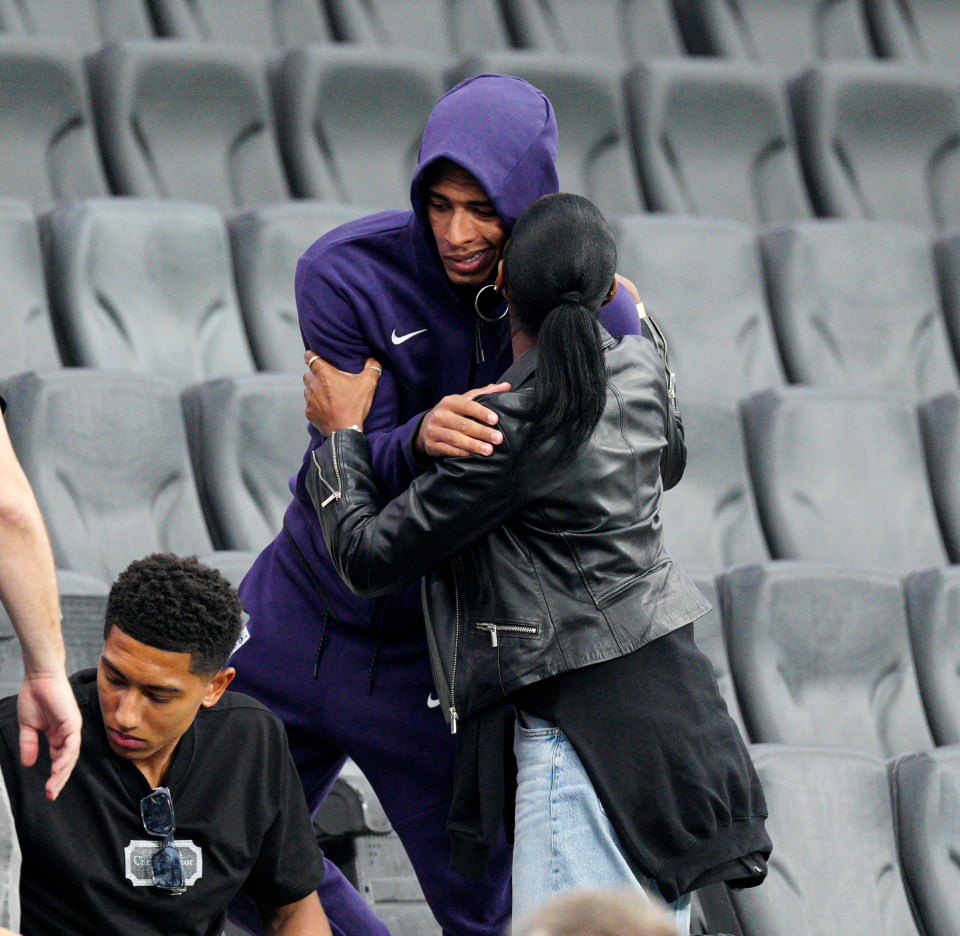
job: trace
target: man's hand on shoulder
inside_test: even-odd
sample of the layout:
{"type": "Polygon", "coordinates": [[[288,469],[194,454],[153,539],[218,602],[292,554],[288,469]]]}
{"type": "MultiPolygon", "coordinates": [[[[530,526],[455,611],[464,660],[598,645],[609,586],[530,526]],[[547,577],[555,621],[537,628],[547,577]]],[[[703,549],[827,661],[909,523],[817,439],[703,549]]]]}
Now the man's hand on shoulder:
{"type": "Polygon", "coordinates": [[[493,452],[493,447],[503,441],[502,433],[493,428],[498,420],[497,414],[475,401],[476,397],[484,394],[509,391],[509,383],[499,383],[471,390],[464,394],[449,395],[441,399],[439,403],[426,413],[420,425],[415,444],[417,454],[426,458],[456,457],[476,454],[489,455],[493,452]]]}

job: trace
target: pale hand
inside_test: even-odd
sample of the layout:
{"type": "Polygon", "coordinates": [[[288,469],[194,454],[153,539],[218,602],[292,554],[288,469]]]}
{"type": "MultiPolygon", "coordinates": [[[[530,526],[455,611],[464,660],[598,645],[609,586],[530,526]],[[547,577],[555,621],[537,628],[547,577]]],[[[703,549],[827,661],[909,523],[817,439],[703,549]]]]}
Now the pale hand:
{"type": "Polygon", "coordinates": [[[502,432],[493,428],[498,420],[497,414],[473,400],[483,394],[509,391],[510,383],[499,383],[471,390],[466,393],[446,396],[432,409],[428,411],[421,423],[415,444],[417,450],[420,454],[433,458],[463,456],[476,454],[487,455],[493,453],[493,446],[501,443],[503,439],[502,432]]]}
{"type": "Polygon", "coordinates": [[[47,735],[51,760],[51,775],[46,783],[47,799],[54,800],[70,777],[79,755],[82,725],[82,719],[72,690],[66,675],[27,674],[19,693],[18,712],[20,727],[20,754],[22,764],[27,767],[35,765],[39,751],[39,733],[47,735]]]}
{"type": "Polygon", "coordinates": [[[326,362],[312,350],[307,350],[303,356],[308,369],[303,378],[306,417],[323,435],[328,436],[337,430],[362,425],[371,407],[382,367],[374,358],[366,359],[363,370],[356,374],[339,370],[326,362]]]}

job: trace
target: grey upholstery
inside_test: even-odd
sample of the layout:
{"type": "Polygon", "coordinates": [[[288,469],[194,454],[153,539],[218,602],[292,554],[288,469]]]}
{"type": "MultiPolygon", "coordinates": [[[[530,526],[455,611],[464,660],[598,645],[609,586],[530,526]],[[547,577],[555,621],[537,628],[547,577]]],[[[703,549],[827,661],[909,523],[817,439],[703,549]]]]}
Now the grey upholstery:
{"type": "Polygon", "coordinates": [[[923,405],[919,411],[929,481],[946,546],[953,562],[960,562],[960,395],[954,392],[937,397],[923,405]]]}
{"type": "Polygon", "coordinates": [[[114,192],[120,194],[201,201],[225,210],[287,198],[289,194],[276,143],[263,62],[255,51],[244,47],[170,41],[116,44],[87,59],[102,152],[114,192]]]}
{"type": "Polygon", "coordinates": [[[328,0],[331,18],[339,36],[348,41],[408,49],[450,60],[464,54],[510,48],[510,38],[499,0],[472,0],[468,4],[458,0],[328,0]]]}
{"type": "Polygon", "coordinates": [[[923,230],[904,225],[875,222],[823,221],[801,222],[778,228],[761,237],[769,290],[771,313],[786,368],[792,382],[884,390],[915,401],[958,387],[957,367],[947,337],[929,239],[923,230]]]}
{"type": "Polygon", "coordinates": [[[221,375],[252,372],[254,366],[244,333],[233,281],[225,224],[217,211],[206,205],[127,199],[106,199],[75,203],[55,209],[48,218],[49,261],[51,298],[70,363],[89,367],[129,369],[164,376],[182,385],[221,375]]]}
{"type": "Polygon", "coordinates": [[[516,44],[522,47],[586,58],[624,63],[646,58],[682,56],[684,52],[670,0],[504,0],[505,10],[516,44]]]}
{"type": "Polygon", "coordinates": [[[0,31],[23,35],[36,35],[67,40],[88,49],[93,49],[112,41],[127,39],[150,39],[153,32],[145,0],[0,0],[0,31]]]}
{"type": "Polygon", "coordinates": [[[574,58],[568,55],[552,55],[516,52],[491,54],[470,58],[459,65],[449,77],[452,83],[477,74],[492,73],[516,75],[524,78],[544,92],[554,106],[559,130],[559,141],[557,165],[561,190],[581,194],[591,199],[608,216],[637,213],[644,209],[622,104],[619,73],[602,63],[574,58]]]}
{"type": "Polygon", "coordinates": [[[661,511],[666,548],[682,565],[701,566],[717,572],[734,564],[765,560],[769,556],[761,528],[748,471],[740,420],[732,404],[689,401],[681,403],[688,456],[684,478],[680,484],[664,493],[661,511]]]}
{"type": "Polygon", "coordinates": [[[945,569],[933,569],[914,572],[904,582],[911,643],[920,690],[928,720],[938,745],[960,744],[960,568],[953,567],[945,569]]]}
{"type": "Polygon", "coordinates": [[[960,747],[954,747],[902,756],[888,765],[894,818],[904,879],[915,910],[926,932],[938,936],[960,936],[960,800],[960,747]]]}
{"type": "Polygon", "coordinates": [[[40,247],[34,215],[29,205],[21,201],[0,199],[0,336],[0,377],[31,369],[55,367],[61,362],[54,338],[47,298],[40,247]]]}
{"type": "Polygon", "coordinates": [[[805,67],[820,61],[843,60],[867,60],[873,57],[867,23],[859,0],[677,0],[679,21],[687,44],[693,52],[755,62],[773,67],[785,75],[797,74],[805,67]]]}
{"type": "Polygon", "coordinates": [[[870,0],[865,4],[877,47],[884,56],[957,70],[958,66],[958,50],[960,46],[960,7],[955,0],[870,0]]]}
{"type": "Polygon", "coordinates": [[[283,515],[291,499],[288,479],[299,469],[308,440],[301,383],[284,374],[258,374],[235,378],[223,378],[198,384],[184,391],[182,399],[192,459],[208,527],[215,543],[220,549],[258,551],[267,545],[282,528],[283,515]]]}
{"type": "Polygon", "coordinates": [[[801,175],[786,100],[777,74],[757,66],[706,59],[645,62],[628,71],[625,85],[637,159],[649,204],[655,209],[672,213],[727,217],[753,224],[779,222],[809,217],[812,213],[801,175]]]}
{"type": "Polygon", "coordinates": [[[66,42],[44,39],[0,36],[0,197],[24,199],[40,209],[58,200],[107,194],[108,190],[96,143],[86,85],[78,50],[66,42]]]}
{"type": "Polygon", "coordinates": [[[854,219],[901,221],[934,229],[960,222],[960,98],[955,77],[944,71],[906,66],[866,63],[822,65],[806,72],[791,87],[801,157],[813,200],[819,214],[854,219]]]}
{"type": "Polygon", "coordinates": [[[359,208],[331,203],[301,200],[248,209],[234,216],[229,223],[237,289],[251,347],[258,369],[299,374],[303,373],[303,343],[299,327],[294,292],[294,273],[299,256],[319,237],[333,228],[365,213],[359,208]]]}
{"type": "Polygon", "coordinates": [[[409,191],[425,120],[444,89],[439,72],[430,58],[394,50],[308,46],[289,51],[279,64],[273,76],[280,138],[289,176],[296,195],[364,205],[374,209],[409,207],[409,191]]]}
{"type": "Polygon", "coordinates": [[[734,568],[718,579],[732,675],[750,735],[757,741],[839,747],[885,757],[934,746],[925,717],[911,653],[901,584],[896,575],[808,563],[778,562],[734,568]]]}
{"type": "Polygon", "coordinates": [[[161,35],[194,41],[207,41],[247,45],[265,53],[288,46],[318,42],[332,42],[334,37],[323,13],[320,0],[151,0],[156,21],[161,35]]]}
{"type": "Polygon", "coordinates": [[[960,227],[955,227],[945,232],[934,241],[934,255],[936,260],[943,304],[948,330],[951,336],[956,360],[960,363],[960,227]]]}
{"type": "Polygon", "coordinates": [[[11,438],[47,522],[58,567],[88,574],[109,582],[134,559],[159,550],[185,554],[210,551],[212,545],[203,520],[191,466],[176,386],[169,381],[146,375],[65,369],[24,374],[1,384],[8,403],[7,422],[11,438]]]}
{"type": "Polygon", "coordinates": [[[784,377],[767,308],[761,260],[753,230],[738,222],[653,215],[648,217],[618,218],[612,224],[618,245],[618,270],[635,282],[647,311],[657,322],[668,341],[671,366],[677,376],[677,392],[682,406],[692,400],[720,399],[734,401],[752,391],[783,384],[784,377]]]}
{"type": "Polygon", "coordinates": [[[684,569],[697,587],[706,597],[713,607],[708,614],[698,619],[694,625],[695,641],[697,646],[711,661],[721,694],[731,716],[745,739],[749,738],[744,722],[731,672],[729,659],[726,647],[720,601],[714,577],[709,571],[686,566],[684,569]]]}
{"type": "Polygon", "coordinates": [[[879,758],[849,751],[772,745],[753,745],[751,753],[765,791],[770,817],[766,825],[774,845],[768,879],[759,887],[731,893],[744,936],[771,936],[788,933],[792,936],[875,936],[917,936],[899,867],[885,766],[879,758]]]}
{"type": "Polygon", "coordinates": [[[207,553],[200,553],[197,557],[200,562],[215,568],[227,579],[234,588],[238,588],[243,578],[252,566],[258,556],[257,552],[233,550],[224,550],[207,553]]]}
{"type": "Polygon", "coordinates": [[[774,558],[809,559],[852,566],[890,570],[905,574],[915,568],[943,565],[947,561],[925,473],[918,420],[913,408],[893,397],[857,391],[794,387],[765,391],[746,400],[742,408],[749,465],[760,516],[774,558]]]}

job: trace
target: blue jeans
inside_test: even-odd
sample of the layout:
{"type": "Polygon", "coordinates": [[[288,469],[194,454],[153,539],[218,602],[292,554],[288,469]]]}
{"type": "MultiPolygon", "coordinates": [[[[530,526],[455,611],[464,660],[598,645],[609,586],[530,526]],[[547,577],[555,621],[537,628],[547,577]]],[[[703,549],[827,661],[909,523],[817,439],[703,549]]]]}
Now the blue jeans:
{"type": "MultiPolygon", "coordinates": [[[[518,778],[513,876],[513,913],[515,920],[551,896],[577,886],[598,887],[631,885],[648,894],[660,894],[654,881],[636,877],[625,858],[615,831],[576,752],[562,731],[550,722],[518,712],[514,746],[518,764],[518,778]]],[[[687,893],[668,906],[681,933],[688,934],[690,919],[690,897],[687,893]]]]}

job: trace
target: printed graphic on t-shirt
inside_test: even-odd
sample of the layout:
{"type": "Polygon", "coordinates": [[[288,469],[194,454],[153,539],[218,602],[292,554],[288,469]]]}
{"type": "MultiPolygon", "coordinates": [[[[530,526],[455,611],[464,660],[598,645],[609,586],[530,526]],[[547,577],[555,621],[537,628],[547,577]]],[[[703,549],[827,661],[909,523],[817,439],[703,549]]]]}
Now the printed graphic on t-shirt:
{"type": "MultiPolygon", "coordinates": [[[[124,850],[126,877],[134,887],[153,886],[153,876],[151,858],[158,850],[161,844],[156,840],[132,840],[124,850]]],[[[175,847],[180,850],[185,886],[192,886],[202,875],[202,849],[195,845],[192,840],[175,840],[175,847]]]]}

